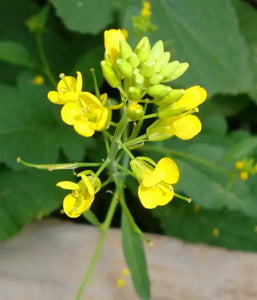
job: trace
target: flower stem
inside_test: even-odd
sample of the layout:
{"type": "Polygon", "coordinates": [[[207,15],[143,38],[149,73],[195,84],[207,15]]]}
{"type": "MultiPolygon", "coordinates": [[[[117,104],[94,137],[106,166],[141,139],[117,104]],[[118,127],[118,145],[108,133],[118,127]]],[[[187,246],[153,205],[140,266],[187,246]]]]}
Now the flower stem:
{"type": "Polygon", "coordinates": [[[80,300],[82,296],[83,292],[89,281],[90,280],[94,270],[99,257],[109,228],[117,205],[117,202],[116,195],[114,194],[106,216],[106,218],[104,222],[101,227],[101,234],[92,259],[80,287],[75,299],[80,300]]]}
{"type": "Polygon", "coordinates": [[[42,65],[43,66],[43,70],[46,76],[53,86],[56,87],[57,83],[51,71],[45,54],[42,42],[42,35],[39,33],[38,32],[35,36],[38,49],[42,65]]]}

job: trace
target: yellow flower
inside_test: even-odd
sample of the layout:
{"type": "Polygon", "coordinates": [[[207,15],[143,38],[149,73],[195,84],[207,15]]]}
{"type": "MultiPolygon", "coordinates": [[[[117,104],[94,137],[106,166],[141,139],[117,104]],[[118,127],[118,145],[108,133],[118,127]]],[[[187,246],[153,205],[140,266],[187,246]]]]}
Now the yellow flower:
{"type": "Polygon", "coordinates": [[[149,164],[150,160],[144,160],[144,158],[137,158],[131,162],[131,167],[137,178],[140,182],[138,193],[139,198],[142,204],[145,208],[152,209],[158,206],[158,205],[162,206],[166,204],[171,201],[174,195],[174,191],[172,185],[178,181],[179,177],[179,172],[178,168],[176,164],[172,159],[168,158],[162,158],[154,167],[149,164]]]}
{"type": "Polygon", "coordinates": [[[35,77],[32,82],[32,83],[36,85],[40,85],[44,84],[44,77],[40,75],[39,75],[35,76],[35,77]]]}
{"type": "Polygon", "coordinates": [[[205,89],[199,86],[193,86],[187,89],[186,89],[184,94],[176,102],[167,105],[166,103],[162,105],[162,101],[160,100],[158,111],[158,116],[161,118],[165,117],[169,117],[193,110],[205,101],[207,97],[207,93],[205,89]]]}
{"type": "Polygon", "coordinates": [[[147,17],[151,16],[151,4],[147,1],[143,1],[142,4],[143,8],[142,6],[141,14],[140,12],[141,17],[147,17]]]}
{"type": "Polygon", "coordinates": [[[104,129],[106,122],[108,118],[108,112],[107,108],[103,106],[96,96],[88,92],[82,92],[79,97],[79,102],[69,102],[64,105],[61,111],[61,116],[63,121],[67,124],[73,126],[75,131],[79,134],[86,137],[91,137],[96,131],[100,131],[104,129]]]}
{"type": "Polygon", "coordinates": [[[175,117],[165,118],[159,119],[149,126],[147,130],[147,134],[150,141],[159,141],[167,139],[173,136],[175,136],[183,140],[187,140],[191,139],[201,131],[202,127],[201,123],[198,117],[191,115],[180,115],[175,117]]]}
{"type": "Polygon", "coordinates": [[[121,40],[125,40],[125,38],[121,30],[119,29],[109,29],[111,30],[106,30],[104,33],[104,44],[106,51],[106,53],[111,63],[114,63],[119,56],[120,50],[120,42],[121,40]]]}
{"type": "Polygon", "coordinates": [[[59,104],[61,105],[65,104],[69,102],[74,102],[78,101],[80,93],[81,93],[82,89],[82,76],[80,72],[77,72],[77,79],[71,76],[64,76],[59,82],[57,86],[57,91],[50,91],[47,96],[50,101],[55,104],[59,104]]]}
{"type": "MultiPolygon", "coordinates": [[[[77,183],[69,181],[62,181],[56,184],[57,186],[68,190],[72,190],[72,192],[65,197],[63,201],[63,209],[66,215],[72,218],[76,218],[80,216],[84,212],[89,209],[94,199],[94,195],[100,188],[101,184],[99,178],[92,176],[88,176],[85,174],[81,173],[77,175],[82,179],[77,183]]],[[[93,171],[89,173],[94,174],[93,171]]]]}

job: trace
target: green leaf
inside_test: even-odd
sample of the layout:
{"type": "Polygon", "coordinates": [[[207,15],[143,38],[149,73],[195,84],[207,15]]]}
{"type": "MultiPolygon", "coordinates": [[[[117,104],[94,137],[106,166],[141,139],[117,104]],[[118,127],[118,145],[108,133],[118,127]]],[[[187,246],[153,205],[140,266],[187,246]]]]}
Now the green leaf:
{"type": "Polygon", "coordinates": [[[250,64],[252,68],[253,74],[253,85],[248,94],[252,97],[257,104],[257,62],[256,58],[257,54],[257,37],[256,33],[257,23],[257,13],[256,9],[248,4],[241,1],[237,1],[233,0],[232,2],[235,8],[237,13],[240,30],[244,37],[249,51],[249,58],[250,64]]]}
{"type": "Polygon", "coordinates": [[[98,46],[93,49],[82,56],[77,62],[74,68],[74,72],[79,70],[83,70],[83,76],[85,83],[83,88],[90,91],[94,91],[94,84],[92,75],[90,70],[91,68],[95,69],[95,72],[99,88],[103,84],[104,80],[100,66],[100,62],[103,58],[104,53],[104,49],[102,46],[98,46]]]}
{"type": "Polygon", "coordinates": [[[154,210],[152,214],[160,220],[161,226],[166,234],[194,243],[205,243],[217,246],[246,251],[257,251],[256,235],[257,225],[256,218],[250,218],[237,212],[231,212],[226,209],[216,210],[208,210],[204,209],[198,205],[184,203],[180,200],[175,200],[164,207],[160,207],[154,210]]]}
{"type": "Polygon", "coordinates": [[[62,123],[60,115],[60,107],[51,103],[47,99],[47,92],[50,90],[44,85],[40,86],[32,84],[33,74],[24,74],[18,78],[18,87],[14,88],[6,85],[0,85],[0,93],[4,96],[2,100],[2,108],[0,111],[0,160],[15,169],[23,167],[16,163],[16,158],[20,157],[24,160],[33,163],[56,163],[61,149],[70,161],[81,161],[85,153],[85,151],[94,145],[94,140],[91,138],[86,139],[76,134],[72,127],[62,123]]]}
{"type": "MultiPolygon", "coordinates": [[[[249,90],[252,85],[252,78],[251,69],[248,60],[248,50],[239,29],[237,17],[230,0],[211,0],[203,2],[202,0],[163,0],[159,1],[152,1],[152,23],[158,26],[158,29],[150,35],[153,41],[161,39],[164,41],[165,49],[171,51],[173,60],[177,59],[189,63],[190,69],[174,84],[184,87],[197,84],[201,85],[207,89],[209,96],[218,93],[229,93],[234,94],[249,90]]],[[[138,2],[138,9],[136,10],[134,4],[128,4],[128,7],[122,8],[125,12],[122,26],[131,29],[131,17],[136,14],[139,15],[142,4],[138,2]]]]}
{"type": "Polygon", "coordinates": [[[228,151],[224,157],[224,160],[231,160],[235,161],[243,158],[250,154],[257,146],[257,137],[250,137],[239,142],[228,151]]]}
{"type": "Polygon", "coordinates": [[[82,0],[78,1],[62,0],[51,0],[51,3],[55,6],[57,15],[60,17],[68,29],[78,32],[83,33],[87,33],[96,34],[103,30],[106,26],[112,22],[112,14],[110,0],[82,0]]]}
{"type": "Polygon", "coordinates": [[[123,250],[126,262],[130,270],[132,278],[133,283],[136,291],[138,295],[141,299],[146,300],[150,299],[150,285],[148,276],[147,265],[143,246],[142,241],[140,237],[136,232],[128,220],[125,214],[123,212],[122,217],[122,240],[123,250]]]}
{"type": "Polygon", "coordinates": [[[35,63],[30,56],[28,52],[24,46],[16,42],[12,41],[0,41],[0,60],[16,65],[26,66],[27,67],[31,68],[35,67],[35,63]]]}
{"type": "Polygon", "coordinates": [[[47,172],[30,169],[19,171],[12,171],[6,168],[0,168],[0,218],[1,222],[0,231],[0,240],[4,240],[9,238],[16,234],[29,222],[34,219],[41,218],[48,215],[53,211],[61,207],[62,200],[65,192],[55,186],[58,181],[63,180],[69,180],[71,176],[71,172],[69,171],[47,172]]]}

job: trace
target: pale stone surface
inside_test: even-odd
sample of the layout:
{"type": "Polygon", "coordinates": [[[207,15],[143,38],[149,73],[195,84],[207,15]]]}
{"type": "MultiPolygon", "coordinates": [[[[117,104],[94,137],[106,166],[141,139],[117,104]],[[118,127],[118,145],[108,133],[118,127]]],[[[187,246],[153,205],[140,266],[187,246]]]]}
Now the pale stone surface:
{"type": "MultiPolygon", "coordinates": [[[[0,243],[0,300],[69,300],[74,299],[75,295],[94,250],[99,234],[97,230],[93,227],[52,220],[35,223],[29,226],[18,236],[6,242],[0,243]]],[[[183,242],[176,239],[157,235],[147,235],[155,243],[152,248],[146,246],[146,250],[152,287],[152,300],[207,300],[211,299],[232,300],[257,300],[257,254],[234,251],[228,251],[223,249],[201,245],[194,245],[183,242]]],[[[115,284],[116,279],[120,277],[121,271],[125,268],[125,264],[122,253],[120,231],[113,229],[109,232],[100,260],[98,263],[93,277],[85,292],[83,300],[131,300],[138,299],[133,289],[129,276],[125,277],[126,285],[119,289],[115,284]]]]}

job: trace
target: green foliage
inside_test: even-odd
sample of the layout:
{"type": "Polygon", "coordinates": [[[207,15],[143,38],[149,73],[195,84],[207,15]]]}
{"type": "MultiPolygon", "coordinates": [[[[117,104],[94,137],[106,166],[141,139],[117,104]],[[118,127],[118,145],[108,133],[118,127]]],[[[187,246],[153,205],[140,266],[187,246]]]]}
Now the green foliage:
{"type": "Polygon", "coordinates": [[[183,203],[179,200],[175,200],[165,207],[161,207],[154,210],[153,214],[160,219],[161,225],[166,234],[183,239],[183,240],[195,243],[209,243],[207,244],[234,249],[248,251],[257,251],[256,236],[256,218],[250,218],[243,215],[237,211],[235,212],[225,209],[218,210],[204,209],[198,205],[183,203]]]}
{"type": "Polygon", "coordinates": [[[123,213],[122,218],[122,240],[123,250],[126,262],[129,267],[131,274],[132,280],[137,293],[141,299],[146,300],[150,299],[150,287],[147,268],[145,255],[141,238],[139,236],[126,217],[125,213],[123,213]]]}
{"type": "Polygon", "coordinates": [[[96,34],[103,30],[112,21],[110,0],[82,0],[78,1],[62,0],[51,0],[56,9],[57,15],[61,17],[62,20],[68,29],[78,32],[83,33],[87,33],[96,34]]]}

